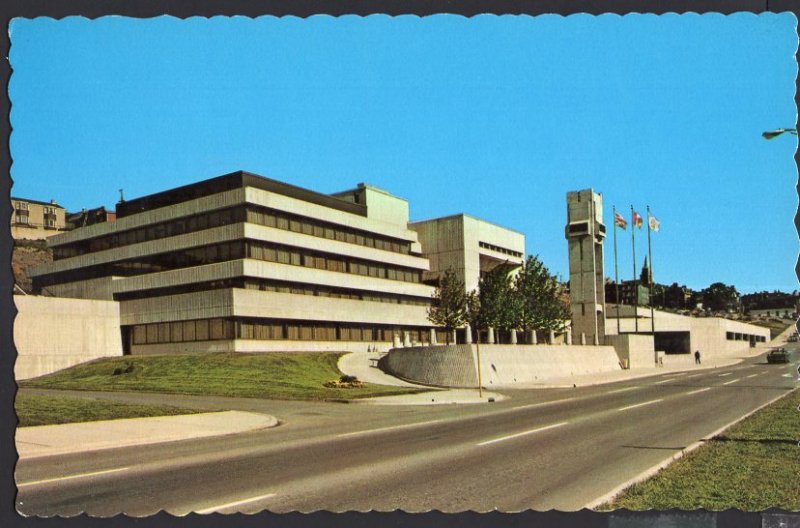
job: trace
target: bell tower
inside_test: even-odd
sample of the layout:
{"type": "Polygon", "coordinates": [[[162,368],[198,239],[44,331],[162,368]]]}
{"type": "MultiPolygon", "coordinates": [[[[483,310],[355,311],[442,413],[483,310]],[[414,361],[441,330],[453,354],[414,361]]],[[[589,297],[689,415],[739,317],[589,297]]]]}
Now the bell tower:
{"type": "Polygon", "coordinates": [[[605,303],[603,243],[606,233],[606,229],[603,223],[602,195],[589,189],[567,193],[567,224],[565,230],[565,235],[568,241],[569,257],[570,305],[572,317],[572,333],[573,343],[582,343],[582,335],[586,344],[603,344],[605,337],[605,303]]]}

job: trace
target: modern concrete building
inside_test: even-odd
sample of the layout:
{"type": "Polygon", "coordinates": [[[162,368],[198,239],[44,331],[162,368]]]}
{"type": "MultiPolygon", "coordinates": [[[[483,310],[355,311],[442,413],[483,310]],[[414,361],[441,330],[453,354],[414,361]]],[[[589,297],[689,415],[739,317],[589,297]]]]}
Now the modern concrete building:
{"type": "Polygon", "coordinates": [[[12,210],[11,223],[11,233],[13,239],[22,239],[37,240],[44,239],[66,229],[65,218],[66,214],[65,209],[52,200],[48,202],[11,197],[12,210]]]}
{"type": "MultiPolygon", "coordinates": [[[[464,284],[467,291],[477,290],[481,276],[499,265],[508,266],[510,272],[524,262],[525,238],[522,233],[464,214],[459,214],[436,219],[414,222],[408,226],[418,234],[422,249],[422,255],[430,261],[430,269],[423,273],[423,282],[435,286],[439,278],[446,270],[451,269],[457,273],[464,284]]],[[[470,343],[479,337],[467,326],[455,332],[455,342],[470,343]]],[[[488,342],[516,340],[516,333],[511,337],[496,335],[495,329],[487,329],[486,338],[488,342]]]]}
{"type": "Polygon", "coordinates": [[[570,283],[570,304],[572,316],[572,340],[576,343],[600,345],[604,344],[605,328],[604,252],[603,246],[606,230],[603,220],[602,195],[589,189],[567,193],[567,224],[565,228],[565,235],[568,241],[570,283]]]}
{"type": "MultiPolygon", "coordinates": [[[[426,253],[419,238],[429,241],[426,229],[409,224],[408,202],[380,189],[362,184],[348,191],[325,195],[241,171],[117,204],[117,221],[88,225],[49,239],[55,261],[32,270],[35,291],[50,295],[119,301],[124,353],[155,353],[183,351],[355,350],[378,345],[425,343],[446,337],[432,328],[426,314],[434,288],[423,281],[430,274],[429,256],[439,254],[440,245],[432,244],[426,253]]],[[[464,216],[455,222],[462,226],[450,259],[462,263],[470,284],[477,285],[478,271],[490,261],[520,260],[525,243],[522,235],[464,216]]]]}

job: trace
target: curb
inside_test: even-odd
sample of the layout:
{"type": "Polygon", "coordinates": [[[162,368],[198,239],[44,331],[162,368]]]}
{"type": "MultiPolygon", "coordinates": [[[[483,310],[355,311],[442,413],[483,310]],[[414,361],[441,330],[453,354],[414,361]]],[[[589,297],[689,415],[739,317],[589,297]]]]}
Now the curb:
{"type": "Polygon", "coordinates": [[[653,476],[673,462],[678,460],[703,445],[706,441],[720,434],[729,428],[782,398],[798,390],[798,386],[770,400],[737,419],[706,435],[706,439],[702,439],[691,444],[679,452],[639,474],[631,479],[616,487],[608,493],[586,504],[583,508],[593,510],[602,504],[609,502],[626,489],[633,485],[641,482],[653,476]]]}
{"type": "Polygon", "coordinates": [[[30,439],[20,440],[19,431],[34,430],[44,431],[44,428],[63,427],[86,425],[101,428],[103,423],[112,422],[116,425],[122,423],[135,424],[136,422],[164,418],[172,418],[176,419],[197,417],[238,411],[210,411],[212,412],[186,415],[170,415],[162,417],[147,417],[91,422],[81,422],[20,428],[15,436],[16,452],[20,460],[28,460],[52,456],[93,452],[124,447],[132,447],[168,443],[194,439],[204,439],[238,434],[276,427],[280,422],[275,416],[258,413],[245,413],[261,417],[261,423],[253,424],[200,434],[177,435],[154,438],[128,439],[123,441],[101,440],[95,442],[74,444],[67,446],[62,444],[45,446],[39,446],[41,449],[26,452],[25,448],[21,449],[18,442],[31,443],[30,439]]]}

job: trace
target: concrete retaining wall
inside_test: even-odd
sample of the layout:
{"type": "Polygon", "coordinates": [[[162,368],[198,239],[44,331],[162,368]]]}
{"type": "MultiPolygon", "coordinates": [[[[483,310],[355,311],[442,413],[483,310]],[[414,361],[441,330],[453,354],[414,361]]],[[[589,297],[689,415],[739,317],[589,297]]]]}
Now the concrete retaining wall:
{"type": "MultiPolygon", "coordinates": [[[[439,346],[423,346],[392,349],[380,362],[381,368],[388,373],[407,380],[428,385],[455,387],[477,387],[477,376],[476,363],[472,345],[441,345],[439,346]]],[[[483,345],[482,350],[490,345],[483,345]]]]}
{"type": "Polygon", "coordinates": [[[120,332],[119,303],[111,301],[89,300],[17,295],[13,298],[18,311],[14,324],[14,340],[18,355],[14,369],[16,379],[20,380],[40,376],[97,358],[122,355],[122,346],[120,332]]]}
{"type": "Polygon", "coordinates": [[[301,341],[279,340],[219,340],[217,341],[206,341],[170,343],[147,345],[132,345],[132,354],[139,355],[168,354],[202,352],[241,352],[245,353],[278,352],[364,352],[375,347],[384,352],[391,348],[391,343],[383,343],[343,341],[301,341]]]}
{"type": "MultiPolygon", "coordinates": [[[[546,382],[551,379],[575,375],[620,371],[619,359],[613,347],[609,346],[510,345],[480,345],[482,382],[485,387],[512,387],[546,382]]],[[[389,373],[408,380],[430,385],[453,387],[475,387],[477,383],[476,345],[441,345],[392,349],[381,361],[381,367],[389,373]]]]}
{"type": "Polygon", "coordinates": [[[643,368],[652,368],[655,364],[655,354],[653,338],[649,335],[624,334],[620,335],[612,335],[606,336],[606,343],[613,346],[620,360],[626,364],[630,369],[643,368]]]}

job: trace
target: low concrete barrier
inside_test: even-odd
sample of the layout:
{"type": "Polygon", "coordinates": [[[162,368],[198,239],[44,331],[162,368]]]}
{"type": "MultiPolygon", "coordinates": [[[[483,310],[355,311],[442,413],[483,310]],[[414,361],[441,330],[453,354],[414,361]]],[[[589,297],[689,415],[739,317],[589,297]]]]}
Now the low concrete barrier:
{"type": "MultiPolygon", "coordinates": [[[[619,359],[613,347],[609,346],[519,345],[480,345],[482,384],[487,387],[511,387],[544,382],[550,379],[620,370],[619,359]]],[[[430,385],[450,387],[477,387],[477,358],[475,345],[443,345],[400,348],[392,349],[381,361],[380,366],[388,373],[413,382],[430,385]]]]}
{"type": "Polygon", "coordinates": [[[119,303],[112,301],[91,300],[15,295],[14,301],[18,311],[14,323],[14,341],[18,355],[14,369],[15,379],[20,380],[40,376],[84,362],[102,357],[123,355],[120,328],[119,303]]]}

